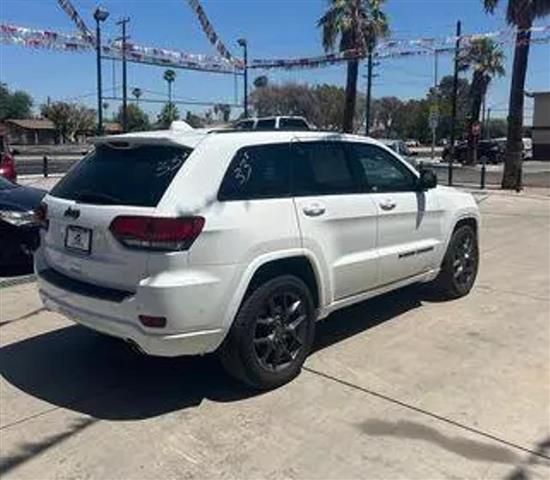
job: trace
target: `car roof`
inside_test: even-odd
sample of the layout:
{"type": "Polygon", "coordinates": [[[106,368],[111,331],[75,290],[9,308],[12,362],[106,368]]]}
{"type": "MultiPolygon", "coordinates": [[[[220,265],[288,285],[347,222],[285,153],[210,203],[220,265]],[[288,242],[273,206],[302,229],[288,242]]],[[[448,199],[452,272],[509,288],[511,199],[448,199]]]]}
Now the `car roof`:
{"type": "Polygon", "coordinates": [[[237,146],[260,144],[308,141],[352,141],[364,143],[380,144],[381,142],[369,137],[330,131],[306,130],[265,130],[231,130],[215,129],[171,130],[147,131],[97,137],[91,138],[91,143],[98,145],[122,142],[127,142],[133,144],[148,144],[184,146],[190,148],[194,148],[203,141],[207,140],[208,144],[215,143],[231,143],[237,146]]]}

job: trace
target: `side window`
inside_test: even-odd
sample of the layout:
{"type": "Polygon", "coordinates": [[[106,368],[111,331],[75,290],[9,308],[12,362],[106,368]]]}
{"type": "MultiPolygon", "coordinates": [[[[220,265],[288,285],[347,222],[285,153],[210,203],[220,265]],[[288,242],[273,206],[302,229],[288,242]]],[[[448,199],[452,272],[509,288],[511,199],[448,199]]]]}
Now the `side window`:
{"type": "Polygon", "coordinates": [[[354,178],[343,144],[336,142],[304,142],[291,144],[293,175],[293,195],[322,195],[351,193],[357,191],[358,186],[354,178]]]}
{"type": "Polygon", "coordinates": [[[415,190],[416,180],[416,176],[401,162],[386,151],[374,145],[362,144],[357,143],[355,144],[349,144],[352,155],[366,181],[368,190],[372,192],[388,192],[411,191],[415,190]]]}
{"type": "Polygon", "coordinates": [[[239,150],[233,159],[224,177],[219,193],[219,200],[241,200],[259,198],[268,198],[288,196],[290,192],[290,164],[288,144],[279,144],[277,145],[265,145],[246,147],[239,150]]]}
{"type": "Polygon", "coordinates": [[[275,119],[261,119],[263,120],[258,120],[256,127],[257,130],[270,130],[275,129],[275,119]]]}
{"type": "Polygon", "coordinates": [[[279,129],[284,130],[309,130],[309,126],[307,124],[303,119],[297,118],[281,118],[279,121],[279,129]]]}

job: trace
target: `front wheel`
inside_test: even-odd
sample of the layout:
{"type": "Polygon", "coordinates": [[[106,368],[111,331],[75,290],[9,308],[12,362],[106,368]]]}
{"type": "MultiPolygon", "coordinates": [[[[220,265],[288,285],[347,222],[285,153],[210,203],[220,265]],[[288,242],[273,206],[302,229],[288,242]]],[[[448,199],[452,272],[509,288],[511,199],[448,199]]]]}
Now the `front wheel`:
{"type": "Polygon", "coordinates": [[[243,302],[220,352],[222,363],[228,373],[239,380],[255,388],[268,389],[277,387],[293,379],[299,372],[312,346],[314,338],[314,307],[311,294],[304,282],[295,276],[285,275],[268,281],[254,290],[243,302]]]}
{"type": "Polygon", "coordinates": [[[451,299],[461,297],[467,295],[473,286],[478,272],[479,254],[478,239],[476,233],[472,227],[468,225],[464,225],[456,229],[453,234],[443,261],[440,273],[434,282],[434,286],[446,297],[451,299]]]}

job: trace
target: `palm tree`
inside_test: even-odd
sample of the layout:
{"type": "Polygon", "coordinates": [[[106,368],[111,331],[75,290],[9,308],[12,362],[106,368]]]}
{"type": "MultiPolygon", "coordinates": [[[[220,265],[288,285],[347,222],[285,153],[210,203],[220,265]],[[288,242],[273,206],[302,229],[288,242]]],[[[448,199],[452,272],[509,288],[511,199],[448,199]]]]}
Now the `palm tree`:
{"type": "Polygon", "coordinates": [[[491,81],[496,76],[502,76],[505,74],[504,65],[505,57],[502,50],[494,40],[487,38],[482,38],[471,42],[461,60],[463,70],[473,69],[473,76],[470,91],[470,96],[471,106],[468,124],[468,146],[467,159],[469,163],[473,163],[473,155],[474,137],[472,131],[473,124],[479,121],[481,106],[491,81]]]}
{"type": "MultiPolygon", "coordinates": [[[[508,126],[505,164],[503,177],[501,185],[503,189],[521,189],[522,163],[522,150],[524,91],[531,35],[531,28],[535,19],[544,17],[550,13],[550,0],[507,0],[507,9],[506,14],[507,22],[517,28],[510,95],[509,101],[508,126]]],[[[493,13],[501,0],[484,0],[485,10],[489,13],[493,13]]]]}
{"type": "Polygon", "coordinates": [[[136,98],[136,104],[139,105],[139,100],[142,95],[142,91],[139,87],[135,87],[132,91],[132,95],[136,98]]]}
{"type": "MultiPolygon", "coordinates": [[[[317,26],[322,28],[323,46],[326,51],[333,51],[338,40],[339,42],[339,51],[358,50],[363,55],[372,53],[379,38],[388,34],[389,30],[387,17],[381,9],[385,0],[330,0],[330,6],[324,15],[318,22],[317,26]]],[[[347,61],[347,69],[346,93],[344,110],[343,127],[344,132],[352,132],[357,93],[358,66],[359,60],[355,57],[347,61]]]]}
{"type": "Polygon", "coordinates": [[[171,69],[167,69],[164,73],[163,75],[163,79],[167,82],[168,88],[168,104],[170,111],[172,108],[172,83],[175,81],[176,77],[176,73],[175,71],[171,69]]]}

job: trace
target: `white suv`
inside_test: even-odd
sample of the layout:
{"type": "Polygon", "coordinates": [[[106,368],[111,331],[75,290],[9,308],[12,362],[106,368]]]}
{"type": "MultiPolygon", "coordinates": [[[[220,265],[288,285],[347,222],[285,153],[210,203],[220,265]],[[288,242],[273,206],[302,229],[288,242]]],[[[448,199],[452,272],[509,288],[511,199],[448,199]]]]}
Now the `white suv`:
{"type": "Polygon", "coordinates": [[[42,220],[41,246],[34,258],[40,294],[45,306],[97,331],[122,338],[147,354],[165,356],[204,354],[218,350],[228,372],[257,388],[272,388],[295,377],[313,344],[315,322],[344,307],[415,282],[430,282],[450,298],[468,294],[474,282],[478,265],[478,209],[472,196],[450,188],[436,186],[435,176],[427,170],[420,174],[381,143],[362,137],[319,132],[234,132],[163,131],[121,135],[97,139],[94,151],[77,164],[46,197],[39,213],[42,220]]]}

